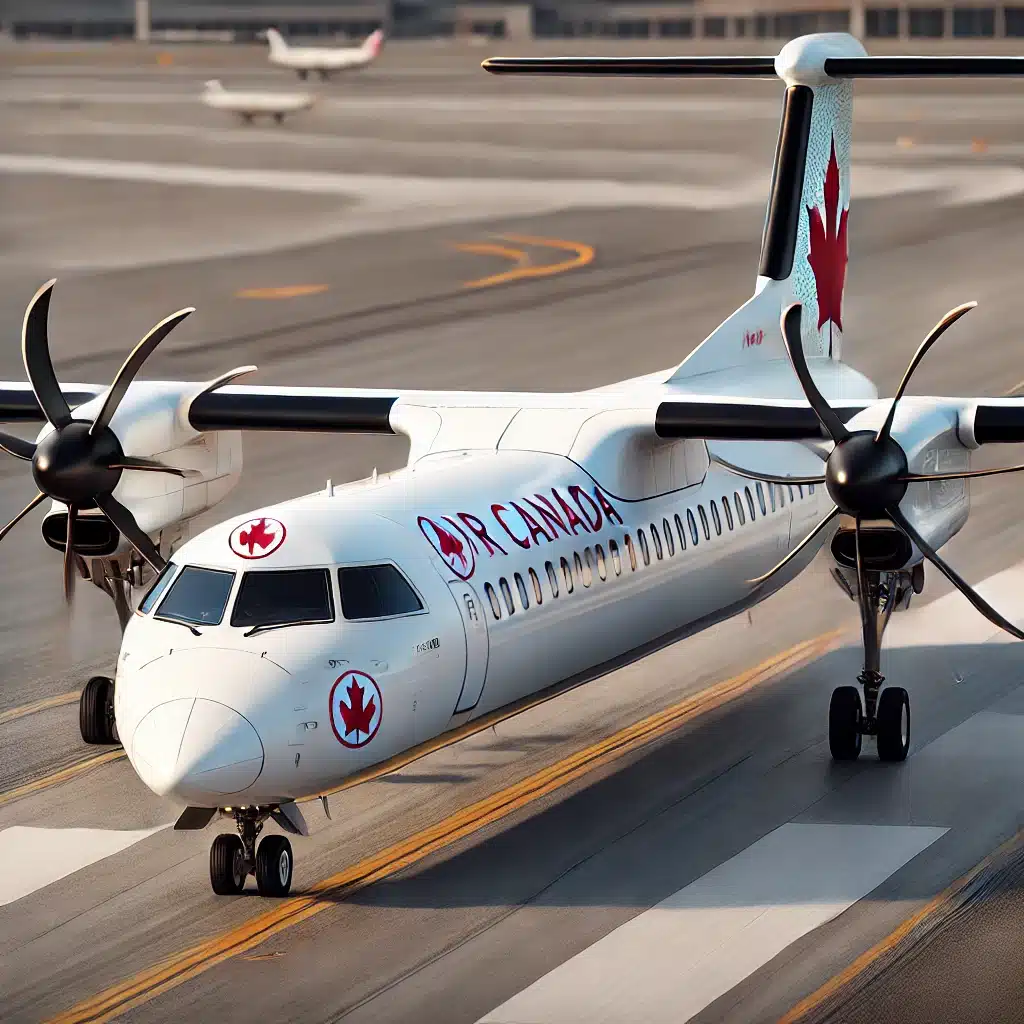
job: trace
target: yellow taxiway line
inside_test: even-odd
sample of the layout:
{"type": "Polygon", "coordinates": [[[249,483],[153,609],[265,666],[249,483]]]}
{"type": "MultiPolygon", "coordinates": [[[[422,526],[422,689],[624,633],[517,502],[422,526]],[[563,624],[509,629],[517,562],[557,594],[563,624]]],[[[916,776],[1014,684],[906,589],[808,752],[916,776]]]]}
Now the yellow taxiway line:
{"type": "Polygon", "coordinates": [[[40,700],[21,706],[0,713],[0,725],[5,724],[48,709],[64,706],[78,701],[80,696],[79,691],[73,691],[40,700]]]}
{"type": "Polygon", "coordinates": [[[298,285],[271,287],[258,287],[241,289],[235,292],[235,298],[252,299],[277,300],[300,297],[323,293],[330,287],[326,284],[307,284],[305,285],[298,285]]]}
{"type": "Polygon", "coordinates": [[[502,256],[514,260],[518,265],[513,269],[464,283],[464,288],[479,289],[505,284],[524,279],[552,276],[588,265],[594,260],[595,248],[582,242],[532,236],[506,234],[497,236],[503,241],[525,246],[547,248],[572,252],[574,256],[554,263],[535,265],[529,262],[529,254],[524,250],[488,243],[459,243],[454,247],[463,251],[502,256]]]}
{"type": "Polygon", "coordinates": [[[913,914],[908,917],[890,933],[817,989],[794,1006],[779,1020],[778,1024],[797,1024],[863,974],[881,958],[892,952],[920,926],[939,913],[947,909],[982,872],[1010,853],[1024,845],[1024,830],[1021,830],[913,914]]]}
{"type": "Polygon", "coordinates": [[[80,1003],[52,1020],[50,1024],[98,1024],[115,1018],[192,979],[228,959],[250,952],[273,936],[337,905],[338,900],[412,865],[495,822],[737,698],[752,689],[818,657],[837,646],[845,631],[837,630],[803,642],[738,675],[717,684],[618,731],[501,790],[453,813],[445,819],[314,885],[306,894],[291,897],[240,925],[190,947],[80,1003]]]}
{"type": "Polygon", "coordinates": [[[120,760],[126,757],[125,751],[118,747],[75,763],[54,773],[4,792],[0,793],[0,807],[25,797],[71,780],[105,764],[120,760]]]}

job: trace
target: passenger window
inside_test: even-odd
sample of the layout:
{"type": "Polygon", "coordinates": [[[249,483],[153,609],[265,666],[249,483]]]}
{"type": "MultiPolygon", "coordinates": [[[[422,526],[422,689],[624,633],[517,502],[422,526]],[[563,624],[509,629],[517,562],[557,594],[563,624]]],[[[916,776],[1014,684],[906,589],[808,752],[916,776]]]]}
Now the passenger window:
{"type": "Polygon", "coordinates": [[[637,535],[645,567],[650,565],[650,551],[646,536],[642,528],[638,528],[637,535]]]}
{"type": "Polygon", "coordinates": [[[761,482],[759,481],[755,484],[758,501],[762,515],[767,515],[767,509],[764,492],[761,482]]]}
{"type": "Polygon", "coordinates": [[[716,535],[721,535],[722,531],[722,525],[716,502],[713,499],[710,503],[711,516],[716,530],[716,535]]]}
{"type": "Polygon", "coordinates": [[[244,574],[232,612],[230,622],[231,626],[252,628],[333,622],[335,617],[329,570],[325,568],[276,571],[251,571],[244,574]]]}
{"type": "Polygon", "coordinates": [[[543,596],[540,579],[532,567],[531,566],[529,573],[533,587],[535,598],[537,605],[541,605],[543,601],[543,596]]]}
{"type": "Polygon", "coordinates": [[[677,512],[674,516],[675,525],[681,551],[686,551],[686,539],[685,532],[682,520],[679,514],[677,512]]]}
{"type": "Polygon", "coordinates": [[[574,589],[574,584],[572,570],[568,561],[563,556],[560,563],[567,594],[572,594],[574,589]]]}
{"type": "Polygon", "coordinates": [[[158,609],[157,618],[186,624],[212,626],[221,623],[236,573],[190,566],[186,566],[176,578],[158,609]]]}
{"type": "Polygon", "coordinates": [[[710,540],[710,530],[707,515],[702,505],[698,505],[698,511],[704,535],[706,540],[710,540]]]}
{"type": "Polygon", "coordinates": [[[815,484],[811,483],[808,486],[808,494],[813,495],[815,491],[815,484]]]}
{"type": "Polygon", "coordinates": [[[789,493],[789,498],[791,503],[795,502],[796,496],[792,485],[786,485],[789,493]]]}
{"type": "Polygon", "coordinates": [[[403,574],[392,564],[383,564],[371,566],[354,566],[339,568],[338,575],[343,617],[348,620],[362,620],[411,614],[423,610],[422,603],[403,574]]]}
{"type": "Polygon", "coordinates": [[[637,569],[637,562],[634,545],[628,532],[625,536],[625,543],[629,557],[632,572],[637,569]]]}
{"type": "Polygon", "coordinates": [[[751,522],[756,521],[756,515],[754,501],[750,488],[746,485],[745,490],[745,495],[750,517],[751,522]]]}
{"type": "Polygon", "coordinates": [[[488,582],[484,584],[485,593],[490,603],[493,615],[496,620],[500,620],[502,616],[501,606],[496,592],[491,584],[488,582]]]}
{"type": "Polygon", "coordinates": [[[616,540],[611,540],[609,543],[609,551],[611,558],[614,572],[616,576],[621,575],[621,560],[618,546],[616,540]]]}
{"type": "Polygon", "coordinates": [[[740,526],[745,525],[745,514],[742,501],[738,492],[734,492],[734,504],[736,513],[740,526]]]}
{"type": "Polygon", "coordinates": [[[776,509],[775,488],[771,483],[765,485],[766,486],[768,493],[771,511],[775,513],[776,509]]]}
{"type": "Polygon", "coordinates": [[[695,519],[691,510],[688,509],[686,514],[687,516],[687,521],[692,542],[695,547],[699,541],[699,537],[695,519]]]}
{"type": "Polygon", "coordinates": [[[722,506],[728,528],[730,531],[734,529],[734,521],[728,496],[722,496],[722,506]]]}
{"type": "Polygon", "coordinates": [[[510,587],[506,579],[503,577],[499,579],[499,586],[507,609],[510,616],[516,612],[510,587]]]}
{"type": "Polygon", "coordinates": [[[599,543],[595,548],[596,563],[599,577],[604,582],[607,578],[607,566],[604,551],[602,546],[599,543]]]}
{"type": "Polygon", "coordinates": [[[783,486],[779,484],[778,489],[778,494],[779,504],[781,508],[785,508],[786,502],[785,494],[785,490],[783,486]]]}
{"type": "Polygon", "coordinates": [[[577,568],[580,573],[584,587],[588,587],[591,585],[593,576],[593,559],[592,552],[589,546],[584,550],[584,561],[581,567],[578,553],[575,557],[577,568]]]}
{"type": "Polygon", "coordinates": [[[546,561],[545,566],[553,598],[557,598],[559,595],[559,589],[556,571],[552,563],[546,561]]]}
{"type": "Polygon", "coordinates": [[[146,614],[152,610],[174,577],[177,567],[173,562],[168,562],[157,576],[138,608],[139,613],[146,614]]]}
{"type": "Polygon", "coordinates": [[[674,555],[675,551],[675,544],[671,526],[666,518],[663,518],[663,531],[666,546],[670,557],[674,555]]]}
{"type": "Polygon", "coordinates": [[[661,539],[656,526],[654,523],[650,524],[651,533],[654,544],[656,555],[659,561],[663,558],[663,549],[661,539]]]}
{"type": "Polygon", "coordinates": [[[804,491],[802,485],[797,485],[797,488],[800,500],[803,500],[804,496],[804,491]]]}
{"type": "Polygon", "coordinates": [[[529,609],[529,599],[524,580],[517,571],[514,575],[514,580],[519,594],[521,606],[523,610],[529,609]]]}

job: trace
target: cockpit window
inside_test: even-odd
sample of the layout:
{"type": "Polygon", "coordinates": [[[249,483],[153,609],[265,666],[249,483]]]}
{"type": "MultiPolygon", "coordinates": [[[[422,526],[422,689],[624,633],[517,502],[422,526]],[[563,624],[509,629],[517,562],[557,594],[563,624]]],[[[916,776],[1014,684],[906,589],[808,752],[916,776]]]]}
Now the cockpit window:
{"type": "Polygon", "coordinates": [[[155,606],[173,579],[178,567],[172,562],[168,562],[160,572],[139,605],[138,611],[143,614],[149,613],[155,606]]]}
{"type": "Polygon", "coordinates": [[[233,572],[186,566],[175,579],[157,611],[156,618],[198,626],[202,625],[211,626],[221,622],[235,576],[233,572]]]}
{"type": "Polygon", "coordinates": [[[334,621],[333,601],[328,568],[295,570],[251,571],[244,574],[229,622],[233,626],[254,628],[334,621]]]}
{"type": "Polygon", "coordinates": [[[393,564],[339,568],[338,572],[343,616],[348,620],[373,619],[414,613],[422,610],[423,605],[408,581],[393,564]]]}

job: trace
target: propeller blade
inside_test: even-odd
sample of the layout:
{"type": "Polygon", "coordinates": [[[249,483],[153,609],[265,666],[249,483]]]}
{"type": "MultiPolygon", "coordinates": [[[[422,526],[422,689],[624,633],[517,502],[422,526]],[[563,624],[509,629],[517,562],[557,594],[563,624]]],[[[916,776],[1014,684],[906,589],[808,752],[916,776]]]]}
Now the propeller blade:
{"type": "Polygon", "coordinates": [[[849,430],[821,394],[810,373],[803,349],[801,337],[801,303],[793,303],[784,310],[781,321],[782,333],[788,354],[798,378],[805,396],[828,435],[837,443],[849,436],[849,430]]]}
{"type": "Polygon", "coordinates": [[[736,465],[716,455],[709,453],[712,461],[731,472],[743,478],[777,484],[792,485],[824,484],[826,478],[822,475],[814,476],[785,476],[752,472],[736,465]]]}
{"type": "Polygon", "coordinates": [[[0,531],[0,540],[2,540],[18,522],[22,519],[31,511],[44,501],[47,496],[40,491],[24,509],[20,512],[5,526],[0,531]]]}
{"type": "Polygon", "coordinates": [[[150,538],[139,526],[131,511],[110,495],[95,497],[95,503],[138,553],[146,561],[158,572],[162,570],[166,563],[159,551],[150,538]]]}
{"type": "Polygon", "coordinates": [[[886,513],[892,521],[918,548],[939,571],[959,590],[978,611],[992,623],[1018,639],[1024,639],[1024,633],[1005,618],[986,601],[950,566],[941,557],[921,536],[903,514],[899,507],[886,508],[886,513]]]}
{"type": "Polygon", "coordinates": [[[132,457],[124,457],[120,462],[110,465],[109,469],[136,470],[171,474],[183,478],[187,475],[186,471],[161,464],[151,460],[132,457]]]}
{"type": "Polygon", "coordinates": [[[194,307],[187,307],[172,314],[161,321],[137,344],[122,365],[115,377],[98,415],[90,428],[90,434],[95,435],[109,424],[131,383],[148,357],[162,340],[180,323],[195,311],[194,307]]]}
{"type": "Polygon", "coordinates": [[[245,365],[229,370],[208,382],[190,399],[189,408],[199,398],[208,393],[218,389],[244,376],[256,371],[258,367],[254,365],[245,365]]]}
{"type": "Polygon", "coordinates": [[[73,550],[73,538],[76,510],[74,506],[68,506],[66,537],[63,564],[63,591],[66,604],[70,606],[73,597],[76,569],[73,550]]]}
{"type": "Polygon", "coordinates": [[[876,443],[889,436],[894,418],[897,404],[904,393],[914,372],[928,351],[947,329],[970,310],[977,306],[977,301],[970,301],[952,309],[936,324],[922,342],[908,365],[891,403],[887,417],[876,435],[876,443]]]}
{"type": "Polygon", "coordinates": [[[840,510],[834,504],[832,508],[825,516],[805,537],[802,541],[768,572],[747,582],[754,586],[762,584],[775,575],[800,553],[835,517],[840,510]]]}
{"type": "Polygon", "coordinates": [[[55,427],[59,428],[67,425],[72,419],[70,408],[63,394],[55,373],[49,351],[47,324],[51,293],[57,279],[52,279],[38,290],[27,307],[23,324],[22,341],[23,360],[34,394],[47,420],[55,427]]]}
{"type": "Polygon", "coordinates": [[[910,482],[935,481],[987,477],[1024,471],[1024,463],[1014,466],[986,469],[971,470],[934,474],[909,474],[898,479],[910,482]]]}
{"type": "Polygon", "coordinates": [[[35,453],[36,445],[34,443],[4,432],[0,432],[0,448],[16,458],[31,461],[35,453]]]}

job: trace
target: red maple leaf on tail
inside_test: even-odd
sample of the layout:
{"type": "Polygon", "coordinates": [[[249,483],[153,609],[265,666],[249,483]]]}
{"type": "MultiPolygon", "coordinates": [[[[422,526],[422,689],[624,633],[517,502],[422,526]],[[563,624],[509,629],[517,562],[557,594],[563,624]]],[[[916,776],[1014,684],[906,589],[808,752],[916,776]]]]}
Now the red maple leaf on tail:
{"type": "Polygon", "coordinates": [[[239,537],[239,544],[248,548],[249,554],[253,554],[255,546],[265,549],[275,541],[276,535],[266,531],[266,519],[262,519],[252,525],[249,530],[240,532],[239,537]]]}
{"type": "Polygon", "coordinates": [[[369,734],[372,721],[376,709],[373,697],[364,707],[363,701],[366,690],[354,680],[345,688],[350,702],[347,706],[344,701],[339,701],[339,707],[345,726],[345,736],[355,732],[369,734]]]}
{"type": "MultiPolygon", "coordinates": [[[[847,263],[847,229],[848,209],[844,209],[838,217],[840,179],[833,134],[830,156],[825,176],[824,191],[825,224],[817,207],[808,207],[809,229],[809,246],[808,261],[814,273],[819,313],[817,326],[819,330],[827,322],[842,330],[842,303],[847,263]]],[[[831,355],[832,339],[830,326],[829,346],[831,355]]]]}

